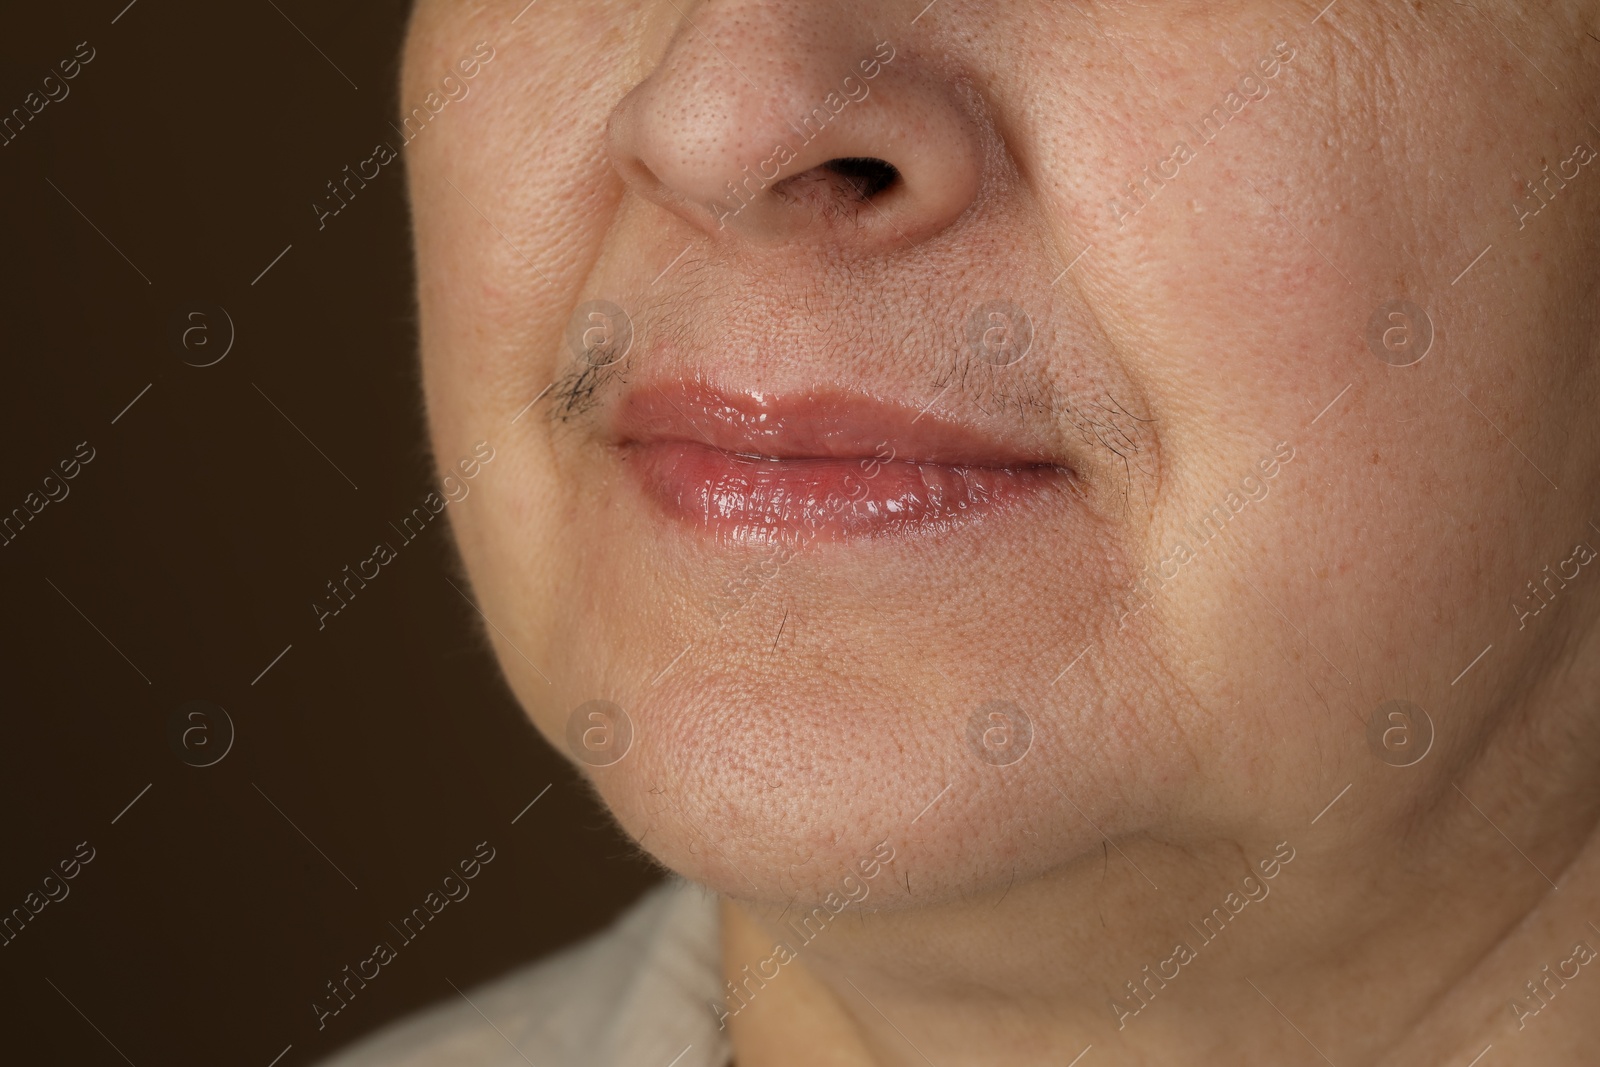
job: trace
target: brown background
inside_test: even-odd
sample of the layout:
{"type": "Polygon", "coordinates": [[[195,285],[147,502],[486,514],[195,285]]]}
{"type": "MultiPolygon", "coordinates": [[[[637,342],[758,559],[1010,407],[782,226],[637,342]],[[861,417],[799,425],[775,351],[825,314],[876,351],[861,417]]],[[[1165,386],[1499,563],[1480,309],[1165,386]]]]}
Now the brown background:
{"type": "MultiPolygon", "coordinates": [[[[310,604],[343,567],[361,560],[432,487],[418,397],[403,170],[392,164],[319,232],[312,206],[327,182],[397,137],[389,124],[406,3],[165,0],[99,0],[13,9],[0,33],[0,113],[8,113],[84,40],[97,55],[0,155],[1,310],[6,359],[0,412],[0,513],[10,513],[84,440],[96,456],[0,553],[5,656],[0,913],[15,907],[83,840],[97,856],[0,954],[1,1060],[69,1064],[259,1064],[308,1063],[390,1018],[578,938],[619,911],[656,877],[512,701],[486,649],[475,612],[445,579],[458,578],[444,523],[436,523],[319,632],[310,604]],[[498,851],[463,901],[451,905],[320,1033],[310,1003],[344,964],[354,964],[484,839],[498,851]],[[167,733],[176,708],[196,698],[225,707],[237,733],[226,759],[203,769],[182,762],[167,733]],[[236,343],[220,364],[195,369],[221,349],[182,349],[174,322],[205,304],[227,309],[236,343]]],[[[204,336],[221,345],[228,329],[212,312],[204,336]]]]}

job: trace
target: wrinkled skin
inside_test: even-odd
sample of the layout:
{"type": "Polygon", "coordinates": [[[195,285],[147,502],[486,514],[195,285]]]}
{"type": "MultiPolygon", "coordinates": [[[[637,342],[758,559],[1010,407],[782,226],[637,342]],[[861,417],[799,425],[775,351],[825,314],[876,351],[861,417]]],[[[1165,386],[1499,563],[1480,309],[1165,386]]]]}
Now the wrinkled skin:
{"type": "Polygon", "coordinates": [[[500,457],[451,520],[507,679],[538,728],[565,751],[572,710],[600,698],[626,710],[634,738],[621,761],[585,769],[622,826],[664,865],[724,895],[728,976],[768,956],[789,915],[826,900],[882,841],[893,850],[858,903],[729,1021],[742,1067],[789,1063],[1065,1064],[1091,1043],[1095,1063],[1466,1063],[1491,1041],[1508,1062],[1578,1063],[1593,1043],[1600,977],[1577,977],[1535,1017],[1525,983],[1600,937],[1591,832],[1596,822],[1598,548],[1595,293],[1600,192],[1600,17],[1592,3],[1322,3],[893,2],[546,0],[422,1],[408,38],[401,105],[416,106],[481,41],[495,56],[406,149],[415,214],[425,391],[437,459],[447,466],[487,439],[500,457]],[[662,516],[639,491],[605,421],[629,385],[671,377],[771,393],[829,385],[1020,433],[1059,449],[1073,489],[917,535],[801,544],[775,564],[771,546],[721,541],[662,516]],[[1124,985],[1156,966],[1250,875],[1265,890],[1143,1006],[1124,985]],[[1026,312],[1034,333],[1026,358],[1004,367],[975,360],[964,336],[972,310],[994,300],[1026,312]],[[589,369],[566,342],[577,306],[601,298],[627,311],[634,335],[625,359],[589,369]],[[1025,758],[1002,767],[978,757],[968,721],[989,700],[1011,701],[1032,729],[1025,758]],[[726,186],[774,160],[793,120],[839,92],[854,94],[747,204],[726,186]],[[899,183],[871,199],[824,163],[858,156],[891,162],[899,183]],[[1389,700],[1412,701],[1428,719],[1388,718],[1389,700]],[[1290,851],[1269,883],[1258,864],[1290,851]]]}

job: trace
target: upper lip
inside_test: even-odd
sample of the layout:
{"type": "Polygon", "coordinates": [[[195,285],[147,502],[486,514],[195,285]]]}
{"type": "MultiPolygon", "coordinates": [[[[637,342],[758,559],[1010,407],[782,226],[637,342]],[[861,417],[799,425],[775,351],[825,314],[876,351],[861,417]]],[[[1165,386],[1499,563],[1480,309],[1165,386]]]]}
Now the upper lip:
{"type": "Polygon", "coordinates": [[[751,390],[730,390],[699,381],[637,383],[622,396],[611,421],[612,440],[620,446],[680,443],[702,445],[738,455],[771,460],[879,460],[971,468],[1014,469],[1067,466],[1058,451],[1013,426],[985,424],[830,386],[780,394],[751,390]]]}

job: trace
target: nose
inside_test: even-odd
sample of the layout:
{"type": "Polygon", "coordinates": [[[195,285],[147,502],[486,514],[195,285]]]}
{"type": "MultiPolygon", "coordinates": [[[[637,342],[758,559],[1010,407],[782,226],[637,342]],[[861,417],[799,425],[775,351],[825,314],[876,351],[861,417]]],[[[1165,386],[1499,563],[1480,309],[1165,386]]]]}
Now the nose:
{"type": "Polygon", "coordinates": [[[710,0],[683,16],[660,64],[620,102],[608,125],[610,159],[631,190],[714,236],[753,242],[815,239],[867,250],[925,241],[950,226],[973,202],[979,191],[984,142],[982,117],[946,72],[931,69],[902,42],[868,28],[848,6],[789,0],[710,0]]]}

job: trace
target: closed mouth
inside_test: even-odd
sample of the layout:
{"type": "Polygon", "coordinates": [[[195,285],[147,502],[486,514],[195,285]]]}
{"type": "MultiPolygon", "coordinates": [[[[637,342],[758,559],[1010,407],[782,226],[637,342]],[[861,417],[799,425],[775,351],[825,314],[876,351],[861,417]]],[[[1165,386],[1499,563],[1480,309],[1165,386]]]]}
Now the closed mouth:
{"type": "Polygon", "coordinates": [[[1024,498],[1073,483],[1073,471],[1040,448],[891,402],[824,389],[796,395],[722,392],[693,382],[637,389],[624,400],[614,424],[614,440],[645,492],[668,515],[725,542],[839,541],[949,529],[1021,502],[1024,498]]]}

